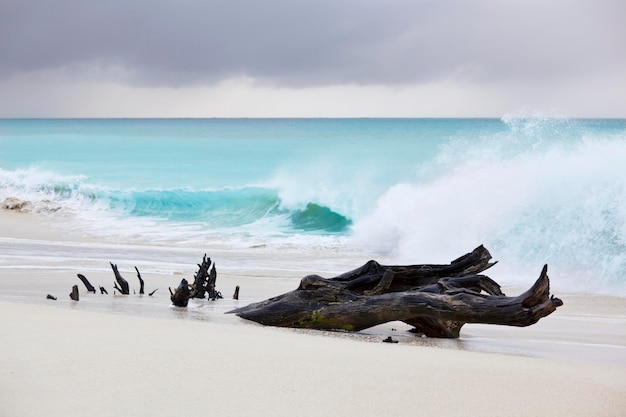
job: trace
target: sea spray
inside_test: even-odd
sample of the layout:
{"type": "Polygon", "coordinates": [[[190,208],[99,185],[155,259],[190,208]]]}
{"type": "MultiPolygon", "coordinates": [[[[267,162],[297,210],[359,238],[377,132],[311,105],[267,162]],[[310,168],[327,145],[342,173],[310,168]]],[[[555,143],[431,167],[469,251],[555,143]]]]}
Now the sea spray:
{"type": "Polygon", "coordinates": [[[626,164],[626,137],[622,131],[588,130],[587,126],[580,128],[578,122],[529,120],[530,127],[517,119],[508,133],[448,143],[442,149],[443,154],[431,164],[430,169],[439,173],[433,180],[394,185],[380,198],[371,212],[354,225],[354,238],[356,242],[389,254],[400,263],[427,260],[449,261],[447,257],[484,243],[502,263],[500,269],[512,283],[522,285],[535,276],[543,263],[549,263],[551,271],[560,277],[553,284],[566,290],[585,291],[626,295],[626,164]]]}

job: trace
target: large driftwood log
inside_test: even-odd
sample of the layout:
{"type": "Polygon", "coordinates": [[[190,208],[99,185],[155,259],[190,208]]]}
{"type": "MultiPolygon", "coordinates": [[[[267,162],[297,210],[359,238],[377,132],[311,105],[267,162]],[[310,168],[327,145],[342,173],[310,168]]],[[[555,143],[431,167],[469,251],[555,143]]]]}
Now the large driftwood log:
{"type": "Polygon", "coordinates": [[[231,311],[243,318],[267,325],[284,327],[355,331],[392,321],[401,321],[414,326],[414,331],[432,337],[457,338],[464,323],[483,323],[516,326],[529,326],[556,310],[563,302],[549,295],[549,281],[546,264],[534,285],[526,292],[516,297],[506,297],[496,282],[480,273],[496,264],[489,262],[492,255],[482,246],[446,265],[385,266],[371,260],[361,267],[328,280],[314,274],[304,277],[296,290],[270,299],[231,311]]]}

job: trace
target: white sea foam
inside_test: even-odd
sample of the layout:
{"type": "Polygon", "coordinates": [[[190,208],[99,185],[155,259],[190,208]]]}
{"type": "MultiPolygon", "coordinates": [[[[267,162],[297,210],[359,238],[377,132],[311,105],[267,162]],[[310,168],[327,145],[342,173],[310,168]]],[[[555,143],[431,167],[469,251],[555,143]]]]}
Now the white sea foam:
{"type": "Polygon", "coordinates": [[[500,152],[492,146],[494,141],[485,141],[468,149],[461,142],[451,158],[456,159],[454,164],[445,159],[447,170],[430,182],[397,184],[383,195],[369,215],[358,221],[354,228],[354,240],[368,248],[391,254],[399,262],[414,262],[418,260],[436,260],[447,263],[450,257],[484,243],[505,266],[498,269],[509,276],[512,284],[523,284],[537,274],[544,263],[550,264],[551,271],[560,277],[553,282],[570,290],[626,294],[624,275],[626,271],[626,141],[588,138],[574,144],[565,142],[529,147],[527,152],[508,153],[506,147],[500,152]]]}

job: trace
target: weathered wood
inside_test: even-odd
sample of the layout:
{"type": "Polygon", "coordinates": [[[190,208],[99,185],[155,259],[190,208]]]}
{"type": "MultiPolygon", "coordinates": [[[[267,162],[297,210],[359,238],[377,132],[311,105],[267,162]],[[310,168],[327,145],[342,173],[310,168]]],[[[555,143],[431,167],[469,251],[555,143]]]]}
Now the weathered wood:
{"type": "Polygon", "coordinates": [[[178,307],[187,307],[189,299],[191,298],[191,292],[188,281],[186,279],[182,279],[179,285],[173,293],[170,287],[169,289],[171,296],[170,298],[173,304],[178,307]]]}
{"type": "Polygon", "coordinates": [[[240,288],[238,284],[235,288],[232,299],[237,300],[239,299],[239,294],[240,288]]]}
{"type": "Polygon", "coordinates": [[[136,269],[138,279],[140,283],[140,287],[139,294],[144,294],[144,280],[143,280],[139,271],[137,267],[135,265],[135,271],[136,269]]]}
{"type": "Polygon", "coordinates": [[[78,277],[83,283],[87,289],[88,293],[89,292],[95,293],[97,291],[84,275],[80,274],[77,274],[78,277]]]}
{"type": "Polygon", "coordinates": [[[297,290],[231,311],[241,317],[266,325],[285,327],[356,331],[392,321],[402,321],[413,326],[415,331],[431,337],[458,337],[464,323],[484,323],[514,326],[527,326],[552,313],[563,301],[549,296],[549,281],[546,264],[537,282],[525,293],[517,297],[506,297],[496,282],[480,273],[495,264],[489,262],[491,254],[481,246],[446,265],[385,266],[371,260],[361,267],[330,279],[314,275],[303,277],[297,290]]]}
{"type": "Polygon", "coordinates": [[[216,290],[216,282],[217,276],[215,263],[205,254],[201,264],[198,264],[198,270],[194,276],[194,281],[190,286],[186,279],[183,279],[177,288],[174,292],[170,289],[171,300],[174,305],[181,307],[187,306],[189,298],[205,298],[207,294],[209,299],[214,300],[218,298],[223,298],[220,292],[216,290]]]}
{"type": "Polygon", "coordinates": [[[79,301],[79,292],[78,287],[77,285],[73,285],[71,293],[69,295],[71,299],[75,301],[79,301]]]}
{"type": "Polygon", "coordinates": [[[101,286],[99,287],[101,294],[108,294],[108,292],[104,287],[101,286]]]}
{"type": "Polygon", "coordinates": [[[127,281],[122,277],[118,270],[118,268],[116,264],[110,263],[116,279],[116,283],[114,283],[114,288],[122,294],[125,295],[129,295],[129,285],[127,281]],[[116,285],[119,284],[119,287],[116,285]]]}
{"type": "Polygon", "coordinates": [[[212,263],[211,269],[208,276],[207,283],[207,290],[208,296],[211,300],[222,299],[223,297],[221,293],[216,289],[216,281],[217,275],[215,262],[212,263]]]}
{"type": "Polygon", "coordinates": [[[208,270],[211,264],[211,259],[206,257],[206,253],[203,257],[202,263],[197,265],[198,266],[198,270],[194,276],[193,284],[192,282],[191,287],[191,298],[204,298],[207,290],[207,283],[209,274],[208,270]]]}
{"type": "Polygon", "coordinates": [[[215,263],[205,254],[201,264],[198,264],[198,270],[194,277],[193,283],[191,286],[191,297],[203,299],[208,295],[208,298],[214,300],[217,298],[221,298],[221,294],[218,295],[215,287],[217,275],[215,263]]]}

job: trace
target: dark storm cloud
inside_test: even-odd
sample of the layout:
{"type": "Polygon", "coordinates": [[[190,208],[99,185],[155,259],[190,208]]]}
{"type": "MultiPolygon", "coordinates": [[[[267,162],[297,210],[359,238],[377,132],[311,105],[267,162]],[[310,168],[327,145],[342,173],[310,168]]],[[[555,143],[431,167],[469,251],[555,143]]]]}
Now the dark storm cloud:
{"type": "Polygon", "coordinates": [[[625,64],[625,16],[623,2],[619,0],[567,1],[438,1],[366,0],[342,1],[274,0],[260,1],[130,0],[122,1],[60,0],[56,1],[4,0],[0,6],[0,76],[5,77],[23,72],[63,68],[80,68],[83,64],[125,68],[131,74],[126,81],[137,85],[172,86],[208,84],[233,76],[246,76],[275,85],[312,86],[349,83],[368,84],[410,84],[452,77],[476,81],[482,80],[552,78],[623,69],[625,64]]]}

